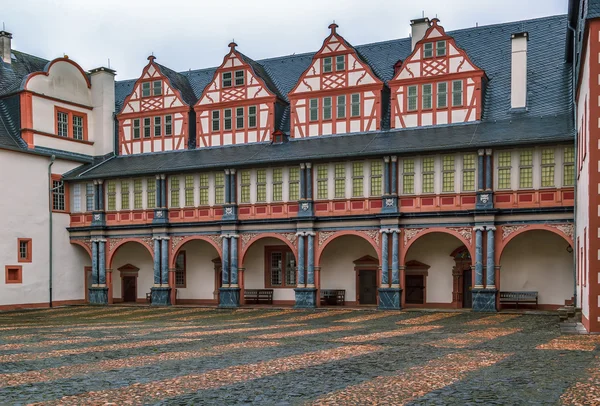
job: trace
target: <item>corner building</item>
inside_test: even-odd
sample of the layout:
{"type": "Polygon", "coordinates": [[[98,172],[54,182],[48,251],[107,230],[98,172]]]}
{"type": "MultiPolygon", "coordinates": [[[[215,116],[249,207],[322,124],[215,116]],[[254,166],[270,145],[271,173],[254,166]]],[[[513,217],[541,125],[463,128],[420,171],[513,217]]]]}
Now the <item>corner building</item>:
{"type": "Polygon", "coordinates": [[[10,49],[11,33],[0,32],[1,66],[0,75],[0,165],[11,194],[0,200],[12,215],[0,220],[4,234],[0,255],[6,270],[5,284],[0,284],[0,308],[88,302],[98,304],[151,301],[153,305],[198,304],[235,307],[258,302],[309,308],[325,305],[372,305],[381,309],[422,308],[471,308],[475,311],[496,311],[511,305],[504,299],[527,291],[541,309],[556,309],[567,304],[582,306],[586,328],[600,331],[598,281],[594,264],[596,211],[587,200],[598,194],[587,180],[597,170],[588,156],[593,155],[594,89],[594,44],[599,43],[590,12],[597,2],[570,1],[570,14],[446,32],[438,19],[412,20],[412,37],[354,47],[333,23],[317,52],[255,61],[240,51],[237,43],[228,44],[221,66],[178,73],[161,64],[152,55],[136,80],[115,81],[115,72],[103,67],[86,72],[68,57],[48,61],[10,49]],[[39,191],[50,188],[50,212],[39,191]],[[52,249],[48,235],[49,215],[52,219],[52,249]],[[50,254],[54,259],[50,281],[50,254]]]}

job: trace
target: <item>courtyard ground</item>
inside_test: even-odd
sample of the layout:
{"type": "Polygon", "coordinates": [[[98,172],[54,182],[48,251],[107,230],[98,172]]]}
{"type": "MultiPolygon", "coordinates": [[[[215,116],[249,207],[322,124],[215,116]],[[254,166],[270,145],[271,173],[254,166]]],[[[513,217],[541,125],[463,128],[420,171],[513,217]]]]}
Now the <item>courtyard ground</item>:
{"type": "Polygon", "coordinates": [[[0,404],[86,405],[90,404],[239,405],[310,405],[409,404],[446,405],[487,404],[510,405],[533,404],[600,404],[600,336],[561,335],[557,315],[479,314],[467,312],[387,312],[326,309],[315,311],[260,309],[223,310],[203,308],[89,307],[64,308],[0,313],[0,404]]]}

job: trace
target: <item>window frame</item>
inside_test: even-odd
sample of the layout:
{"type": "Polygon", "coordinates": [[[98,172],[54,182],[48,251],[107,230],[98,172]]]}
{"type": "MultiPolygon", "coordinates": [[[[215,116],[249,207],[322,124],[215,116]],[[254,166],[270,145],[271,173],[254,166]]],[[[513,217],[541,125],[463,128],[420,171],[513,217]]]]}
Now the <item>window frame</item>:
{"type": "Polygon", "coordinates": [[[424,156],[421,161],[421,172],[422,176],[421,187],[421,194],[435,194],[435,156],[424,156]],[[431,191],[425,191],[425,176],[431,176],[432,181],[431,182],[431,191]],[[431,160],[432,163],[431,170],[425,170],[425,163],[427,159],[427,161],[431,160]]]}
{"type": "Polygon", "coordinates": [[[338,72],[345,71],[346,69],[346,55],[344,54],[342,55],[337,55],[335,58],[335,71],[338,72]],[[341,64],[341,69],[340,67],[341,64]]]}
{"type": "Polygon", "coordinates": [[[274,246],[265,246],[264,251],[264,264],[265,288],[272,289],[282,289],[297,288],[297,261],[293,251],[286,245],[276,245],[274,246]],[[281,253],[281,260],[280,277],[281,283],[280,285],[272,283],[272,274],[273,270],[272,265],[272,254],[281,253]],[[288,262],[287,264],[288,253],[293,260],[293,265],[291,265],[291,272],[293,272],[293,281],[288,281],[288,262]]]}
{"type": "Polygon", "coordinates": [[[328,184],[329,176],[329,164],[318,164],[316,170],[317,174],[316,178],[317,182],[317,200],[325,200],[329,199],[329,182],[328,184]],[[325,191],[324,195],[321,194],[322,191],[325,191]],[[321,187],[324,185],[324,188],[321,187]],[[323,170],[323,172],[320,171],[323,170]]]}
{"type": "Polygon", "coordinates": [[[322,72],[325,73],[332,73],[333,71],[333,58],[331,57],[326,57],[322,58],[322,72]]]}
{"type": "Polygon", "coordinates": [[[18,238],[17,241],[17,259],[18,263],[31,263],[32,261],[32,239],[30,238],[18,238]],[[21,245],[25,243],[26,255],[23,257],[21,254],[21,245]]]}
{"type": "Polygon", "coordinates": [[[309,118],[309,122],[314,122],[319,121],[319,99],[317,98],[311,98],[310,100],[309,98],[308,112],[309,118]],[[317,103],[315,104],[317,105],[313,106],[313,102],[317,103]]]}
{"type": "Polygon", "coordinates": [[[175,282],[176,288],[182,289],[187,287],[187,262],[186,251],[182,250],[177,253],[177,255],[175,259],[175,282]],[[183,277],[183,284],[178,284],[178,273],[182,271],[183,277]],[[178,268],[178,260],[181,255],[183,258],[183,269],[178,268]]]}
{"type": "Polygon", "coordinates": [[[333,101],[331,96],[327,96],[322,98],[322,113],[323,121],[328,121],[332,120],[333,116],[332,113],[333,105],[333,101]]]}
{"type": "Polygon", "coordinates": [[[221,87],[224,88],[229,88],[233,87],[234,79],[233,71],[227,71],[221,73],[221,87]],[[225,75],[229,75],[229,78],[227,79],[226,80],[225,75]],[[226,86],[226,82],[227,80],[229,84],[227,85],[226,86]]]}
{"type": "Polygon", "coordinates": [[[73,185],[72,189],[73,197],[73,204],[72,211],[75,212],[82,212],[81,207],[81,184],[78,183],[73,185]]]}
{"type": "Polygon", "coordinates": [[[209,177],[208,173],[200,173],[199,176],[199,206],[208,206],[210,201],[210,186],[209,177]]]}
{"type": "Polygon", "coordinates": [[[143,210],[143,179],[139,178],[133,180],[133,191],[134,197],[133,206],[133,210],[143,210]]]}
{"type": "Polygon", "coordinates": [[[497,190],[512,190],[512,151],[498,151],[498,162],[497,185],[497,190]],[[508,187],[502,187],[505,185],[501,176],[501,173],[505,173],[508,174],[508,187]],[[508,156],[508,165],[504,165],[503,156],[508,156]]]}
{"type": "Polygon", "coordinates": [[[533,167],[534,153],[533,149],[525,149],[519,151],[519,189],[533,189],[534,185],[533,178],[533,167]],[[531,182],[531,186],[523,186],[523,175],[522,171],[527,168],[530,172],[531,182]],[[523,155],[526,151],[531,153],[531,163],[527,164],[523,164],[523,155]]]}
{"type": "Polygon", "coordinates": [[[144,139],[148,138],[152,138],[152,117],[144,117],[143,120],[143,137],[144,139]]]}
{"type": "Polygon", "coordinates": [[[181,182],[178,176],[174,176],[169,178],[169,187],[170,195],[169,204],[169,208],[181,208],[180,193],[181,182]]]}
{"type": "Polygon", "coordinates": [[[427,42],[423,44],[423,58],[426,59],[433,58],[434,56],[434,51],[435,47],[434,46],[434,42],[427,42]]]}
{"type": "Polygon", "coordinates": [[[244,129],[245,126],[244,107],[236,107],[235,110],[235,126],[236,130],[240,129],[244,129]]]}
{"type": "Polygon", "coordinates": [[[95,201],[95,197],[96,191],[93,183],[86,183],[85,200],[85,212],[90,212],[94,211],[95,201]],[[91,193],[89,193],[90,191],[90,186],[91,188],[91,193]],[[90,200],[91,197],[91,202],[90,200]]]}
{"type": "Polygon", "coordinates": [[[345,162],[339,163],[339,162],[334,164],[334,199],[346,199],[346,188],[347,170],[345,162]],[[338,186],[343,185],[339,190],[343,192],[338,193],[338,186]]]}
{"type": "Polygon", "coordinates": [[[227,108],[223,110],[223,130],[225,131],[229,131],[233,130],[233,112],[232,108],[227,108]],[[226,114],[229,113],[229,116],[226,114]]]}
{"type": "Polygon", "coordinates": [[[241,69],[243,70],[235,70],[233,75],[233,79],[234,87],[238,87],[246,85],[245,84],[245,70],[241,69]],[[238,83],[238,80],[241,80],[241,83],[238,83]],[[241,72],[241,76],[237,75],[241,72]]]}
{"type": "Polygon", "coordinates": [[[419,91],[418,93],[419,87],[416,85],[408,85],[406,88],[406,100],[407,106],[406,108],[407,112],[414,112],[418,111],[419,101],[419,91]],[[411,108],[411,101],[414,101],[414,108],[411,108]],[[414,90],[414,94],[412,96],[411,94],[411,90],[414,90]]]}
{"type": "Polygon", "coordinates": [[[240,204],[251,204],[251,178],[252,178],[251,174],[251,170],[248,169],[239,171],[240,183],[240,204]]]}
{"type": "Polygon", "coordinates": [[[562,186],[565,187],[574,187],[576,182],[575,180],[576,176],[575,169],[575,147],[565,147],[563,150],[563,168],[562,179],[563,177],[562,186]],[[570,167],[573,175],[570,182],[572,183],[567,183],[566,179],[567,173],[567,168],[570,167]],[[570,161],[567,161],[567,156],[569,150],[569,153],[572,158],[570,161]]]}
{"type": "Polygon", "coordinates": [[[350,117],[352,118],[361,117],[362,106],[361,93],[352,93],[350,97],[350,117]],[[354,111],[355,106],[358,110],[356,114],[355,113],[355,109],[354,111]],[[357,101],[354,100],[356,95],[357,101]]]}
{"type": "Polygon", "coordinates": [[[433,85],[430,83],[425,83],[427,84],[422,84],[421,89],[422,93],[421,102],[421,106],[422,110],[432,110],[433,108],[433,85]],[[426,106],[426,100],[430,101],[429,102],[428,106],[426,106]],[[426,89],[429,89],[427,93],[426,89]]]}
{"type": "Polygon", "coordinates": [[[353,161],[352,164],[352,198],[360,198],[364,197],[364,161],[353,161]]]}
{"type": "Polygon", "coordinates": [[[345,119],[347,115],[346,113],[347,113],[346,95],[338,95],[336,98],[336,118],[339,119],[345,119]],[[341,116],[340,112],[342,112],[341,116]]]}
{"type": "Polygon", "coordinates": [[[121,211],[125,210],[129,210],[131,209],[130,188],[130,181],[129,179],[127,180],[121,180],[120,184],[121,206],[120,207],[121,211]]]}
{"type": "Polygon", "coordinates": [[[161,80],[153,80],[152,83],[151,88],[152,86],[152,97],[161,96],[163,93],[163,81],[161,80]],[[157,82],[160,85],[158,86],[157,87],[157,82]],[[157,94],[157,89],[159,89],[159,91],[157,94]]]}
{"type": "Polygon", "coordinates": [[[247,117],[248,128],[256,128],[258,125],[258,111],[257,106],[252,105],[254,106],[248,106],[248,119],[247,117]],[[251,113],[251,109],[254,109],[254,113],[251,113]],[[251,123],[253,119],[254,123],[251,123]]]}
{"type": "Polygon", "coordinates": [[[549,148],[540,148],[540,188],[556,188],[556,148],[551,147],[549,148]],[[552,157],[552,163],[544,163],[544,152],[550,152],[552,157]],[[545,184],[545,171],[550,169],[551,175],[551,184],[545,184]]]}
{"type": "Polygon", "coordinates": [[[154,209],[156,206],[156,179],[154,178],[146,178],[146,208],[149,209],[154,209]]]}
{"type": "Polygon", "coordinates": [[[172,136],[173,134],[173,116],[170,114],[168,114],[164,116],[164,136],[172,136]]]}
{"type": "Polygon", "coordinates": [[[441,82],[437,82],[436,85],[436,109],[438,110],[443,109],[447,109],[448,107],[448,82],[443,81],[441,82]],[[445,90],[443,91],[439,90],[441,85],[445,85],[445,90]],[[444,100],[443,101],[443,105],[440,105],[440,100],[444,100]],[[443,95],[443,99],[439,97],[443,95]]]}
{"type": "Polygon", "coordinates": [[[458,79],[460,80],[453,80],[452,83],[452,107],[460,107],[464,106],[465,102],[464,101],[464,84],[462,79],[458,79]],[[460,96],[460,104],[458,104],[454,101],[456,101],[455,97],[455,93],[459,94],[460,96]],[[460,84],[460,91],[455,88],[456,84],[460,84]]]}
{"type": "Polygon", "coordinates": [[[300,200],[300,169],[298,166],[288,168],[288,202],[296,201],[300,200]]]}
{"type": "Polygon", "coordinates": [[[283,202],[283,168],[272,168],[272,202],[283,202]],[[278,175],[276,180],[276,174],[278,175]],[[277,192],[277,197],[276,195],[277,192]]]}
{"type": "Polygon", "coordinates": [[[115,211],[117,210],[116,201],[116,181],[114,180],[110,180],[106,182],[107,204],[107,211],[115,211]],[[113,190],[111,192],[111,185],[113,190]],[[111,203],[112,200],[112,205],[111,203]]]}
{"type": "Polygon", "coordinates": [[[222,171],[220,172],[214,172],[214,186],[213,184],[214,191],[214,205],[225,205],[225,197],[224,193],[225,185],[225,175],[222,171]]]}
{"type": "Polygon", "coordinates": [[[474,153],[462,153],[462,179],[461,190],[464,192],[475,192],[477,187],[476,182],[477,155],[474,153]],[[473,181],[472,180],[473,189],[466,189],[465,185],[466,183],[466,176],[472,177],[473,181]],[[467,157],[472,160],[473,166],[468,168],[466,164],[467,161],[467,157]]]}
{"type": "Polygon", "coordinates": [[[402,195],[415,195],[415,166],[416,158],[404,158],[402,164],[402,195]],[[410,191],[407,191],[406,182],[407,179],[411,179],[411,186],[410,191]],[[412,168],[412,171],[408,170],[412,168]]]}
{"type": "Polygon", "coordinates": [[[260,168],[256,170],[256,203],[267,203],[268,199],[267,192],[267,172],[266,168],[260,168]],[[264,174],[264,180],[262,179],[264,174]]]}
{"type": "Polygon", "coordinates": [[[5,284],[22,284],[22,266],[20,265],[6,265],[5,268],[5,284]],[[16,269],[17,273],[17,278],[12,279],[9,279],[9,274],[16,269]]]}
{"type": "Polygon", "coordinates": [[[220,123],[221,117],[221,111],[219,110],[212,110],[211,113],[211,132],[220,132],[221,127],[220,123]],[[216,116],[215,118],[215,114],[216,112],[216,116]],[[216,123],[216,127],[215,129],[215,125],[216,123]]]}
{"type": "Polygon", "coordinates": [[[185,207],[195,207],[195,179],[194,175],[184,175],[184,199],[185,207]],[[191,183],[189,182],[191,179],[191,183]]]}
{"type": "Polygon", "coordinates": [[[153,123],[153,137],[161,137],[162,135],[162,116],[154,116],[152,121],[153,123]]]}
{"type": "Polygon", "coordinates": [[[67,139],[73,141],[88,142],[88,124],[87,113],[54,105],[54,135],[63,139],[67,139]],[[75,135],[74,117],[81,117],[81,138],[76,138],[75,135]],[[65,115],[67,122],[59,122],[59,114],[65,115]],[[65,128],[61,129],[61,126],[66,126],[66,135],[61,135],[65,128]]]}
{"type": "Polygon", "coordinates": [[[447,41],[445,40],[440,40],[435,42],[435,56],[438,57],[445,57],[447,54],[447,41]],[[440,53],[440,50],[443,49],[443,53],[440,53]],[[443,44],[443,47],[440,47],[440,44],[443,44]]]}
{"type": "Polygon", "coordinates": [[[132,140],[142,139],[141,138],[142,133],[141,126],[141,120],[140,118],[136,118],[132,120],[132,140]],[[137,132],[137,137],[136,134],[136,130],[137,132]]]}
{"type": "Polygon", "coordinates": [[[442,193],[456,193],[456,159],[455,155],[450,154],[448,155],[442,155],[442,193]],[[451,190],[446,184],[447,180],[452,186],[451,190]],[[451,160],[452,165],[450,169],[450,163],[445,161],[446,159],[451,160]],[[445,165],[448,164],[448,166],[445,165]]]}
{"type": "Polygon", "coordinates": [[[62,180],[62,176],[57,174],[51,174],[51,180],[50,203],[52,206],[52,212],[61,213],[68,213],[70,206],[69,185],[62,180]],[[63,208],[56,208],[55,203],[55,195],[56,193],[59,197],[62,193],[63,197],[63,208]],[[53,189],[56,187],[55,182],[61,182],[62,192],[58,192],[53,189]]]}
{"type": "Polygon", "coordinates": [[[370,197],[379,197],[383,195],[383,162],[380,160],[372,160],[370,163],[370,197]],[[376,183],[378,186],[378,192],[374,192],[374,186],[376,183]],[[374,171],[374,167],[378,167],[376,171],[374,171]],[[374,180],[378,180],[375,183],[374,180]]]}

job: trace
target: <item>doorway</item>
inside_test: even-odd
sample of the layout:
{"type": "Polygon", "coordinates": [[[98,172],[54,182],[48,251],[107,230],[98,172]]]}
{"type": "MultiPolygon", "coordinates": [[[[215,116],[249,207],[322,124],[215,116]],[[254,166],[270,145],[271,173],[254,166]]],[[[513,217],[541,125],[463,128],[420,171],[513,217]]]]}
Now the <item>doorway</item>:
{"type": "Polygon", "coordinates": [[[425,288],[424,277],[423,275],[405,275],[405,287],[406,291],[405,295],[405,302],[408,304],[424,304],[424,292],[425,288]]]}
{"type": "Polygon", "coordinates": [[[136,302],[137,296],[137,285],[136,280],[138,279],[134,276],[122,276],[122,292],[123,302],[136,302]]]}
{"type": "Polygon", "coordinates": [[[377,305],[377,271],[373,270],[358,270],[359,280],[359,285],[358,289],[359,297],[359,304],[364,305],[377,305]]]}
{"type": "Polygon", "coordinates": [[[463,302],[462,304],[463,308],[472,308],[472,270],[468,269],[463,271],[463,302]]]}

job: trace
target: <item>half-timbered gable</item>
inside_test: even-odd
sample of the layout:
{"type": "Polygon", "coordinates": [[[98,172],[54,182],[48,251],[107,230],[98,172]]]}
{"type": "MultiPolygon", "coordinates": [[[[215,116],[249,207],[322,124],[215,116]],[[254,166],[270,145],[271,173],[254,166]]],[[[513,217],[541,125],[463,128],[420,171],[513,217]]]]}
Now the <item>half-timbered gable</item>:
{"type": "Polygon", "coordinates": [[[433,19],[423,38],[417,42],[413,51],[406,60],[396,66],[397,70],[392,81],[389,82],[392,94],[391,128],[400,128],[476,121],[481,119],[483,82],[485,81],[485,73],[472,62],[466,52],[457,46],[453,37],[446,34],[438,19],[433,19]]]}
{"type": "Polygon", "coordinates": [[[190,109],[194,102],[194,95],[189,84],[184,76],[155,62],[155,57],[150,55],[148,65],[144,68],[141,77],[137,80],[131,93],[124,101],[122,109],[118,115],[120,152],[123,155],[187,149],[189,130],[188,124],[190,109]]]}
{"type": "Polygon", "coordinates": [[[233,42],[229,44],[230,50],[217,70],[210,84],[206,86],[195,108],[197,124],[197,139],[196,144],[198,148],[225,145],[250,143],[270,140],[272,134],[276,129],[276,121],[277,112],[284,109],[276,108],[276,104],[282,106],[286,104],[283,97],[279,92],[263,66],[236,50],[237,45],[233,42]]]}
{"type": "Polygon", "coordinates": [[[381,126],[381,102],[383,83],[359,54],[345,39],[336,32],[338,26],[334,23],[329,26],[331,33],[325,40],[320,50],[315,54],[309,67],[300,77],[296,85],[288,95],[291,105],[291,136],[296,138],[343,133],[349,133],[380,130],[381,126]]]}

